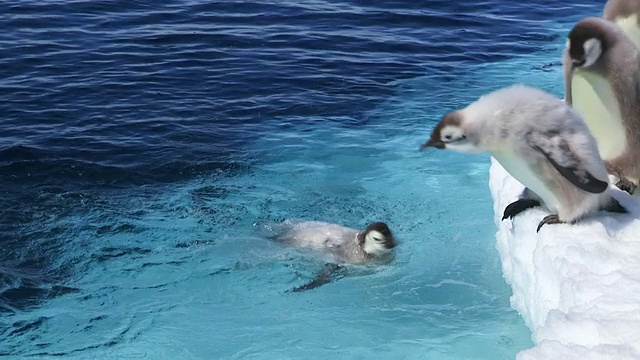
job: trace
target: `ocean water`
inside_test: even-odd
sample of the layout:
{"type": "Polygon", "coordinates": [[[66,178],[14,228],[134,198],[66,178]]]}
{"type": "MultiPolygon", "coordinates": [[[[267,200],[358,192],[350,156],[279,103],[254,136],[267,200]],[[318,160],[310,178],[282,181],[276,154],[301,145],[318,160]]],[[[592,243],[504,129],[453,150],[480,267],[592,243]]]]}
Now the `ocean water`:
{"type": "Polygon", "coordinates": [[[562,95],[560,53],[571,25],[582,16],[599,15],[604,2],[508,1],[456,2],[444,1],[182,1],[161,2],[89,1],[3,2],[0,18],[0,354],[5,358],[134,359],[327,359],[513,359],[517,352],[532,346],[530,331],[509,304],[510,290],[502,278],[488,183],[489,156],[417,150],[439,117],[489,91],[519,81],[562,95]],[[400,243],[395,261],[371,274],[344,278],[313,290],[296,293],[286,291],[310,281],[322,265],[314,256],[264,240],[260,225],[288,218],[328,221],[358,228],[378,219],[389,223],[400,243]]]}

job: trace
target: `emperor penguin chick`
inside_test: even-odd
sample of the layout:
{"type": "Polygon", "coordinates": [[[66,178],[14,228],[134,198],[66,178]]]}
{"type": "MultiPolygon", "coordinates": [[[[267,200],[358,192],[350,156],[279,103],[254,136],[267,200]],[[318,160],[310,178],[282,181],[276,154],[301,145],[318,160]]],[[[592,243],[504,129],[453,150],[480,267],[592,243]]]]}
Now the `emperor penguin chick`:
{"type": "Polygon", "coordinates": [[[365,229],[359,230],[335,224],[318,221],[289,221],[282,225],[287,225],[288,229],[273,238],[274,240],[300,248],[306,248],[330,256],[335,263],[363,264],[388,261],[396,245],[396,241],[387,224],[383,222],[375,222],[368,225],[365,229]]]}
{"type": "Polygon", "coordinates": [[[605,163],[608,173],[618,178],[616,186],[632,194],[638,185],[640,177],[640,114],[640,52],[619,27],[613,23],[598,17],[590,17],[579,21],[569,33],[563,60],[565,81],[565,101],[581,114],[597,142],[599,152],[605,163]]]}
{"type": "Polygon", "coordinates": [[[328,283],[349,273],[341,264],[369,265],[389,263],[394,257],[394,249],[397,245],[396,239],[387,224],[383,222],[374,222],[368,225],[365,229],[359,230],[337,224],[315,221],[286,220],[282,223],[273,226],[275,231],[269,238],[273,240],[296,247],[308,249],[324,256],[326,262],[322,270],[318,272],[312,281],[290,291],[297,292],[313,289],[328,283]]]}
{"type": "Polygon", "coordinates": [[[614,23],[622,29],[623,31],[636,46],[636,47],[640,48],[640,0],[609,0],[605,5],[603,12],[603,18],[614,23]]]}
{"type": "MultiPolygon", "coordinates": [[[[574,223],[593,212],[600,210],[627,212],[611,195],[605,166],[598,153],[596,142],[580,115],[560,99],[541,90],[523,85],[513,85],[482,96],[465,108],[446,114],[432,131],[430,139],[421,146],[421,150],[431,147],[469,153],[489,152],[513,177],[535,194],[550,211],[555,212],[541,220],[536,231],[546,224],[574,223]]],[[[506,207],[503,219],[514,216],[530,207],[542,205],[538,199],[520,199],[506,207]]]]}

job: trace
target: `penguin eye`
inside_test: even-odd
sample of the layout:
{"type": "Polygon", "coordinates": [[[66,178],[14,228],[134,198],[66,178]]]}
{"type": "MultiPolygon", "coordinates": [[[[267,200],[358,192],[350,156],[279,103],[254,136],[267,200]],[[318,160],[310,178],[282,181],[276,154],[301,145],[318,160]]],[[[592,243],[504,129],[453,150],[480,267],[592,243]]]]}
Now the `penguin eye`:
{"type": "MultiPolygon", "coordinates": [[[[444,139],[448,141],[449,141],[453,140],[453,135],[451,134],[446,134],[445,136],[444,134],[444,139]]],[[[462,134],[461,134],[454,140],[458,141],[458,140],[462,140],[466,139],[466,135],[462,134]]]]}

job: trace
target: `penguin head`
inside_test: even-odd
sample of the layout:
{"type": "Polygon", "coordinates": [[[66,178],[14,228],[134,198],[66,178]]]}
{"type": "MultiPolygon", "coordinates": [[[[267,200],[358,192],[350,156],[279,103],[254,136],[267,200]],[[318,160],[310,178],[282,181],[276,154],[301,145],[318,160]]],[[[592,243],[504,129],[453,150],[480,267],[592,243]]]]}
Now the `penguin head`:
{"type": "Polygon", "coordinates": [[[392,250],[397,244],[389,227],[384,222],[375,222],[368,225],[366,229],[358,233],[358,240],[363,249],[363,251],[369,255],[376,257],[384,256],[392,251],[392,250]]]}
{"type": "Polygon", "coordinates": [[[480,151],[475,145],[474,136],[464,124],[464,117],[461,111],[455,111],[449,113],[444,116],[432,131],[430,138],[428,141],[421,145],[420,150],[424,150],[430,147],[441,149],[445,149],[469,153],[475,153],[480,151]]]}
{"type": "Polygon", "coordinates": [[[566,45],[566,50],[570,63],[572,69],[586,69],[597,63],[604,52],[614,45],[620,35],[616,25],[604,19],[593,17],[588,17],[578,22],[569,33],[566,45]]]}

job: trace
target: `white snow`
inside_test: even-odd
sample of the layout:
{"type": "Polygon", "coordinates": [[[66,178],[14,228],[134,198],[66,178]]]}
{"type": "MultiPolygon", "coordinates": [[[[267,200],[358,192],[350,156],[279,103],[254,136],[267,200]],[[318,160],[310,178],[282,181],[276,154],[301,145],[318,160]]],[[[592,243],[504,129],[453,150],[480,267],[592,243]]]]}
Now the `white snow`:
{"type": "Polygon", "coordinates": [[[524,187],[506,172],[492,157],[489,184],[494,203],[495,220],[498,228],[496,238],[505,279],[512,289],[511,306],[519,312],[531,330],[535,346],[520,352],[516,360],[546,359],[615,359],[619,360],[640,359],[640,198],[630,196],[614,187],[614,195],[631,214],[615,214],[599,212],[574,225],[546,225],[536,234],[536,228],[540,220],[550,212],[540,207],[527,210],[512,220],[501,221],[504,208],[518,197],[524,187]]]}

